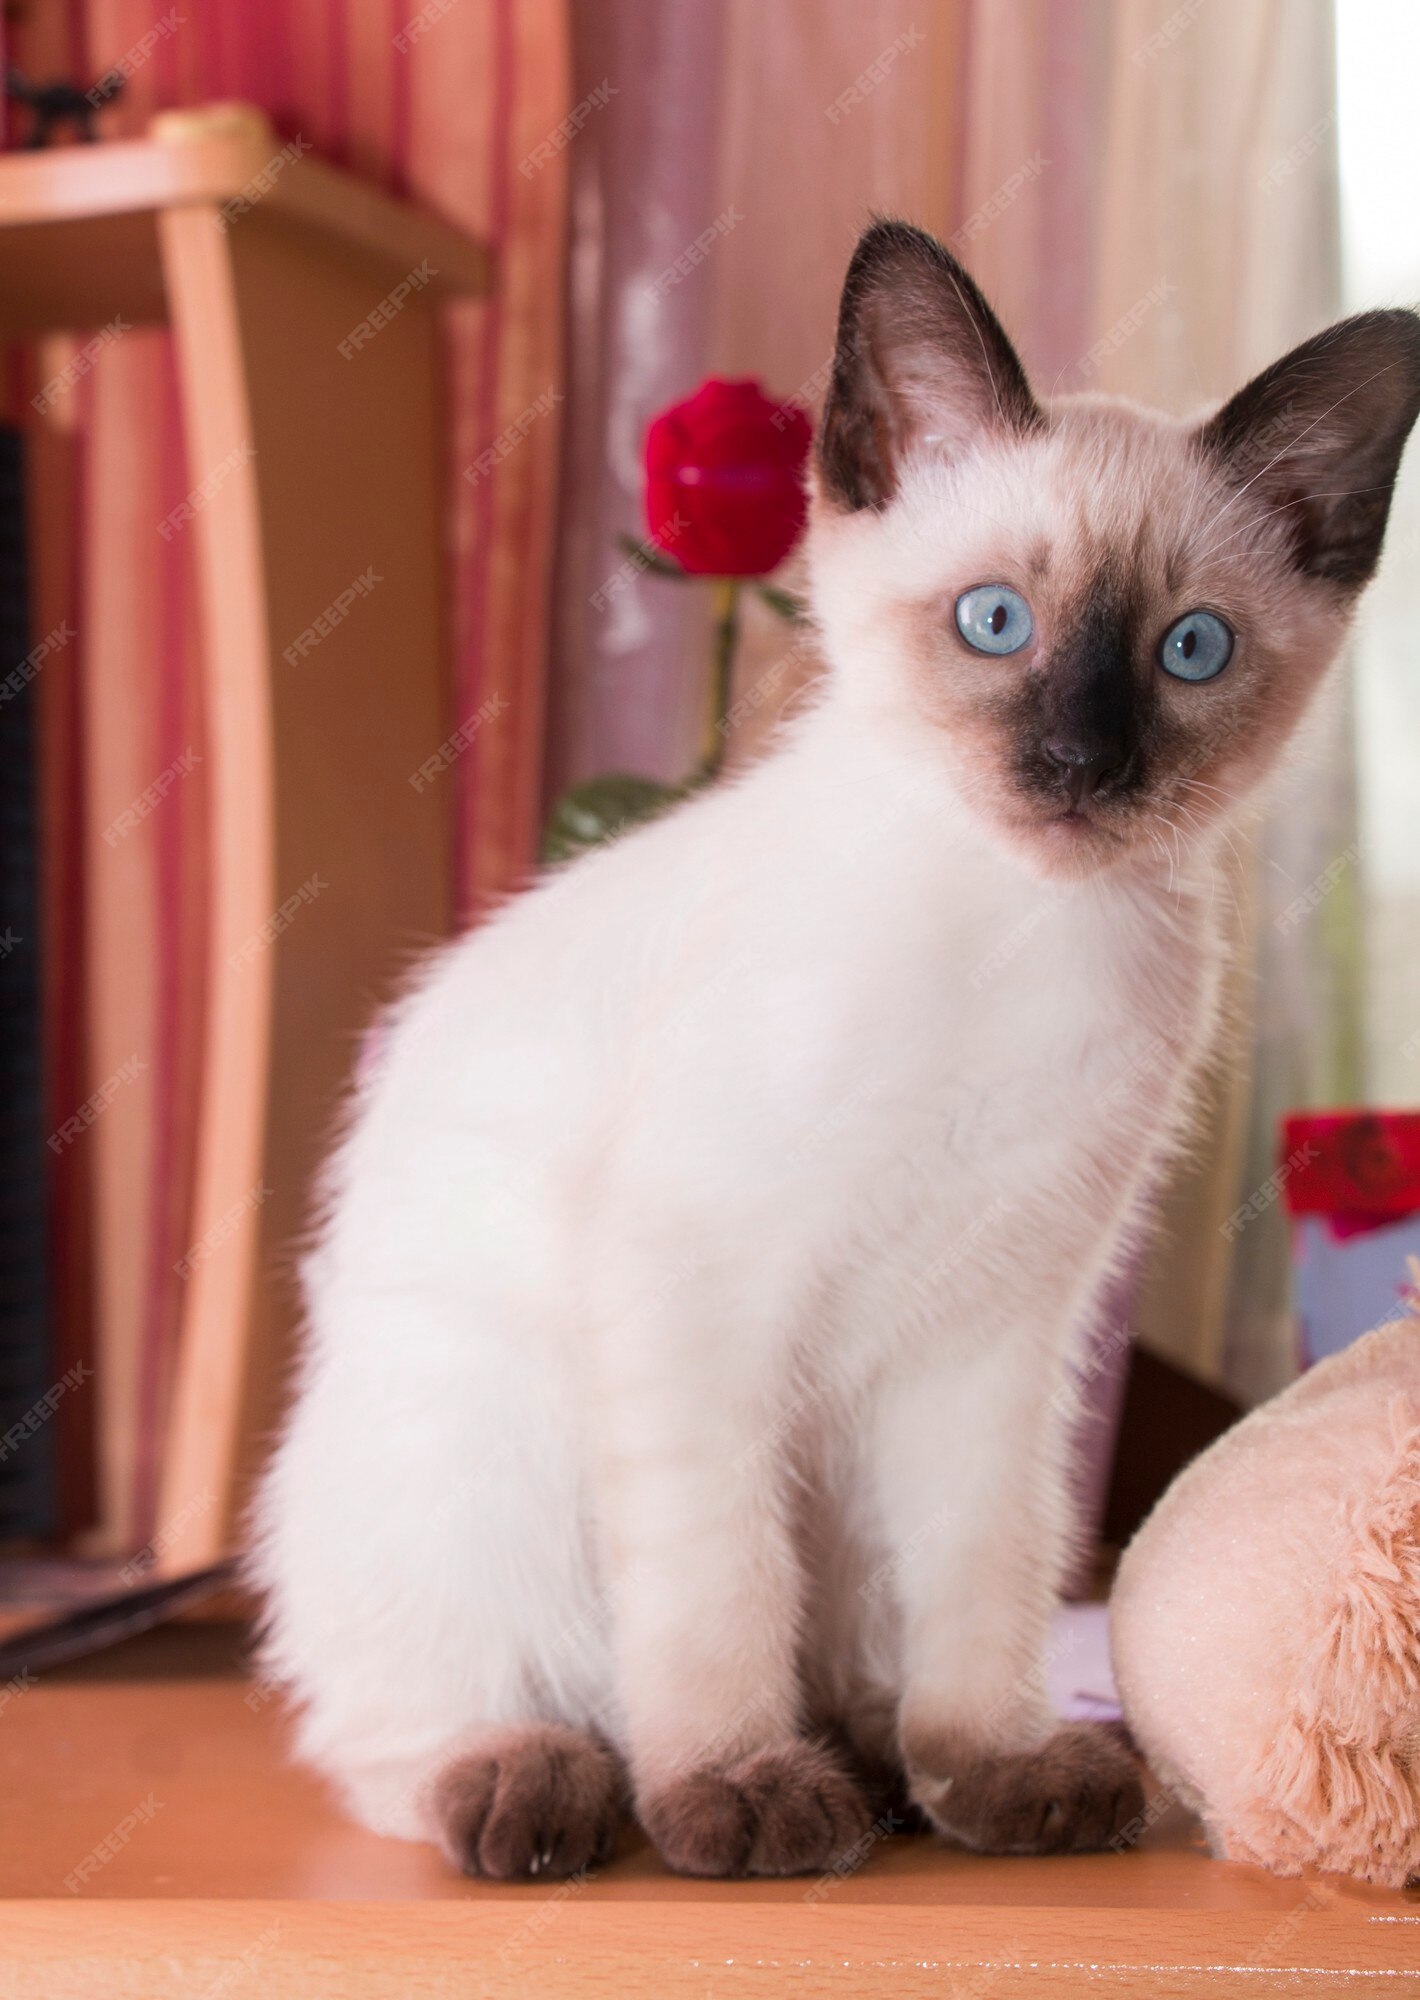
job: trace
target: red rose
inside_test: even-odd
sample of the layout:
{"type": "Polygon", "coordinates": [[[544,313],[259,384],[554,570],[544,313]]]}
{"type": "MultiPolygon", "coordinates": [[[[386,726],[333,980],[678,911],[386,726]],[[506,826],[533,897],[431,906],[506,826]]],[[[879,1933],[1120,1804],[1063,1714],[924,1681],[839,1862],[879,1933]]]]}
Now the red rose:
{"type": "Polygon", "coordinates": [[[646,510],[651,539],[689,573],[723,576],[761,576],[773,570],[793,548],[804,527],[807,506],[801,477],[812,439],[811,421],[799,406],[772,402],[753,379],[733,382],[711,378],[694,395],[663,412],[651,423],[646,440],[646,510]]]}

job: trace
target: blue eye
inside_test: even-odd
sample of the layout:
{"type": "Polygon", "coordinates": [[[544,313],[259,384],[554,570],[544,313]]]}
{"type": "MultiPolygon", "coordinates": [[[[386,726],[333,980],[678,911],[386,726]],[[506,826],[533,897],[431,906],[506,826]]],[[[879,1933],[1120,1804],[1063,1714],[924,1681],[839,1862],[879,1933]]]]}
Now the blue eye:
{"type": "Polygon", "coordinates": [[[1194,610],[1169,628],[1159,645],[1159,663],[1171,676],[1194,682],[1206,681],[1221,673],[1231,657],[1234,641],[1233,631],[1220,617],[1206,610],[1194,610]]]}
{"type": "Polygon", "coordinates": [[[956,625],[966,643],[978,651],[998,655],[1012,654],[1027,644],[1033,634],[1033,619],[1029,606],[1019,594],[1005,585],[984,585],[968,590],[958,598],[955,608],[956,625]]]}

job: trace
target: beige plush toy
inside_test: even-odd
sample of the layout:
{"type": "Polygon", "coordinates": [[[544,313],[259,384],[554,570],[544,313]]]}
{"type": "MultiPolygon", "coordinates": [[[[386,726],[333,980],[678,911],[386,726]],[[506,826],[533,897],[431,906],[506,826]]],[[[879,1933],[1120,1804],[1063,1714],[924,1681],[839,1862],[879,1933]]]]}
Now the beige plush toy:
{"type": "Polygon", "coordinates": [[[1293,1875],[1306,1865],[1396,1887],[1420,1874],[1420,1298],[1411,1298],[1411,1312],[1322,1363],[1227,1432],[1180,1475],[1134,1538],[1121,1564],[1111,1605],[1112,1645],[1121,1700],[1137,1743],[1164,1784],[1202,1817],[1215,1853],[1293,1875]]]}

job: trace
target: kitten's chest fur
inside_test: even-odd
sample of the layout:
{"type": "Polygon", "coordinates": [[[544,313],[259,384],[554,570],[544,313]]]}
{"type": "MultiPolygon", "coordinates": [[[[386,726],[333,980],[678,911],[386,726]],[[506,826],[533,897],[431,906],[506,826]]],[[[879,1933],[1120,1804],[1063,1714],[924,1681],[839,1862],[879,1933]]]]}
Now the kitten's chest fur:
{"type": "Polygon", "coordinates": [[[1024,1259],[1041,1269],[1100,1232],[1182,1135],[1189,1083],[1212,1036],[1224,952],[1207,907],[1106,888],[1081,900],[1032,888],[985,917],[968,893],[943,963],[903,973],[901,998],[880,1020],[870,1085],[852,1099],[852,1132],[839,1131],[838,1180],[826,1204],[850,1291],[888,1293],[931,1314],[955,1297],[979,1314],[1003,1263],[1024,1259]]]}
{"type": "Polygon", "coordinates": [[[831,787],[812,738],[715,807],[697,833],[694,858],[666,839],[644,857],[666,865],[660,882],[635,884],[642,898],[683,912],[654,966],[630,966],[640,1000],[618,1022],[630,1053],[600,1065],[614,1117],[595,1125],[595,1163],[577,1181],[595,1189],[584,1243],[607,1240],[619,1213],[680,1189],[685,1227],[731,1268],[726,1284],[749,1312],[765,1296],[785,1302],[784,1325],[805,1363],[852,1386],[883,1364],[897,1329],[1019,1319],[1023,1277],[1048,1271],[1057,1289],[1075,1281],[1178,1129],[1187,1081],[1212,1026],[1221,953],[1208,895],[1126,875],[1065,885],[1040,882],[1002,861],[904,770],[885,765],[842,813],[831,844],[817,837],[831,787]],[[710,886],[702,897],[685,897],[699,866],[710,886]],[[637,1079],[630,1093],[621,1084],[623,1060],[637,1079]]]}
{"type": "Polygon", "coordinates": [[[1068,891],[1023,880],[1004,886],[999,870],[958,855],[945,882],[922,892],[945,894],[935,922],[903,922],[900,938],[866,954],[858,976],[843,989],[843,1004],[816,1078],[806,1080],[801,1116],[811,1120],[815,1095],[823,1108],[809,1131],[835,1141],[821,1149],[887,1217],[895,1206],[979,1209],[984,1194],[1013,1180],[1034,1186],[1117,1165],[1127,1171],[1171,1130],[1175,1102],[1210,1035],[1224,950],[1209,900],[1126,881],[1085,883],[1068,891]]]}

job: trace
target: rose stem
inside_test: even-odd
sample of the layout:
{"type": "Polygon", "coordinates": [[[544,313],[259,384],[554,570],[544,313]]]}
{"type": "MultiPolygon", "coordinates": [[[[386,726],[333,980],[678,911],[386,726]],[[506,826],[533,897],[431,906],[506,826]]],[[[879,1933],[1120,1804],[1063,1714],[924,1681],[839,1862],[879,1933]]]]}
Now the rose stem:
{"type": "Polygon", "coordinates": [[[725,754],[727,738],[720,725],[727,716],[731,701],[733,666],[738,637],[740,584],[737,578],[718,579],[715,588],[716,620],[714,632],[713,670],[706,746],[699,775],[702,782],[718,776],[725,754]]]}

